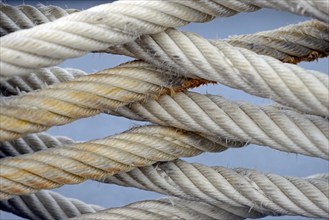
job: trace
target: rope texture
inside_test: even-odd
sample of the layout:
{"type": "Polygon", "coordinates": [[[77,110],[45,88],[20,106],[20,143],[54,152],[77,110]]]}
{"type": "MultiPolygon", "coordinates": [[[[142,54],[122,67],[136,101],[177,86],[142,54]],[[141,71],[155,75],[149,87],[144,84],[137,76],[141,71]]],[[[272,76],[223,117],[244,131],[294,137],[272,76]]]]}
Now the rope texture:
{"type": "Polygon", "coordinates": [[[223,220],[234,219],[245,219],[231,211],[228,211],[206,203],[186,200],[169,197],[169,198],[158,200],[149,200],[133,203],[123,207],[107,209],[102,211],[91,214],[86,214],[73,219],[138,219],[142,220],[147,219],[213,219],[223,220]]]}
{"type": "Polygon", "coordinates": [[[18,138],[26,134],[45,130],[52,126],[65,124],[80,118],[91,116],[102,112],[106,112],[111,109],[116,109],[131,102],[142,101],[150,97],[156,98],[162,94],[168,93],[173,94],[176,92],[198,86],[207,82],[204,80],[198,80],[183,78],[179,78],[165,74],[163,70],[158,69],[144,62],[138,61],[136,62],[130,62],[111,69],[100,71],[94,74],[76,78],[73,80],[53,85],[41,90],[14,97],[0,99],[1,106],[0,119],[0,141],[18,138]]]}
{"type": "Polygon", "coordinates": [[[30,5],[26,5],[12,6],[4,3],[0,3],[0,37],[19,30],[31,28],[37,25],[45,23],[56,20],[61,17],[68,15],[75,12],[80,11],[75,9],[63,9],[59,7],[51,5],[49,6],[44,6],[44,5],[36,7],[30,5]]]}
{"type": "MultiPolygon", "coordinates": [[[[328,56],[329,52],[329,47],[322,47],[328,44],[329,32],[327,24],[314,20],[312,21],[308,21],[295,25],[291,25],[271,31],[262,32],[254,34],[237,36],[231,37],[226,41],[232,45],[246,48],[260,54],[271,56],[284,62],[295,63],[306,60],[307,61],[311,61],[318,58],[328,56]]],[[[0,21],[0,33],[2,37],[7,34],[21,29],[25,29],[60,18],[72,13],[80,11],[77,9],[63,9],[56,6],[42,6],[36,7],[29,5],[12,6],[4,4],[0,4],[0,17],[2,18],[0,21]]],[[[218,41],[212,41],[213,45],[218,41]]]]}
{"type": "Polygon", "coordinates": [[[328,100],[329,92],[329,79],[328,75],[315,71],[302,69],[302,68],[292,64],[284,64],[273,58],[266,56],[258,55],[251,51],[242,48],[234,47],[223,41],[217,41],[215,45],[203,38],[192,33],[178,31],[173,29],[169,29],[164,32],[153,35],[146,35],[135,41],[125,45],[112,47],[108,51],[135,57],[145,60],[157,66],[171,70],[176,75],[180,74],[193,78],[200,78],[208,80],[215,81],[230,87],[242,90],[250,94],[271,99],[285,105],[293,107],[303,112],[319,115],[328,116],[329,114],[328,100]]]}
{"type": "Polygon", "coordinates": [[[48,87],[47,86],[61,82],[69,81],[73,79],[87,74],[79,69],[54,67],[47,68],[41,69],[35,72],[30,73],[26,75],[18,76],[14,76],[7,79],[0,80],[0,90],[3,96],[17,95],[28,92],[48,87]]]}
{"type": "Polygon", "coordinates": [[[113,3],[96,6],[84,11],[74,13],[56,20],[55,21],[17,32],[2,37],[1,48],[2,53],[0,65],[1,71],[1,76],[7,76],[33,72],[35,68],[47,67],[55,65],[66,59],[81,56],[88,52],[92,51],[103,50],[112,45],[124,44],[135,39],[141,35],[158,33],[170,27],[177,27],[185,25],[191,22],[205,22],[211,20],[217,16],[225,17],[234,15],[239,12],[251,12],[259,9],[255,4],[280,9],[287,10],[307,16],[312,16],[323,20],[323,16],[316,16],[323,14],[322,7],[320,11],[317,4],[306,4],[302,6],[303,10],[299,12],[300,5],[293,1],[285,0],[281,1],[286,5],[278,4],[268,5],[262,1],[248,3],[241,1],[220,1],[216,0],[196,1],[118,1],[113,3]],[[52,54],[47,52],[52,50],[52,54]]]}
{"type": "Polygon", "coordinates": [[[227,149],[227,147],[242,147],[243,143],[225,141],[218,138],[210,137],[208,139],[195,133],[187,132],[161,126],[144,126],[110,137],[102,139],[80,143],[73,144],[41,151],[31,154],[27,154],[10,158],[5,158],[0,160],[0,199],[8,199],[16,195],[22,195],[36,192],[39,189],[48,189],[58,187],[65,184],[76,184],[84,181],[87,179],[104,179],[106,176],[115,174],[119,172],[128,171],[136,167],[150,165],[158,161],[166,161],[175,159],[179,157],[189,157],[197,155],[204,151],[211,152],[219,152],[227,149]]]}
{"type": "Polygon", "coordinates": [[[74,217],[79,216],[83,214],[90,213],[94,213],[98,211],[103,210],[105,208],[95,205],[87,204],[79,200],[65,197],[55,192],[44,190],[40,191],[30,195],[20,196],[15,197],[8,200],[0,200],[0,209],[5,211],[10,212],[19,216],[33,220],[46,220],[65,219],[74,217]]]}
{"type": "Polygon", "coordinates": [[[328,182],[315,180],[311,178],[305,179],[294,177],[284,177],[273,174],[263,174],[253,170],[240,168],[234,169],[229,169],[222,167],[209,167],[199,164],[194,163],[190,164],[180,160],[176,160],[172,162],[157,163],[151,166],[135,169],[126,173],[120,173],[105,179],[104,182],[113,183],[124,186],[135,187],[146,190],[150,190],[167,195],[171,195],[190,200],[202,201],[212,204],[224,203],[232,207],[247,207],[252,210],[268,215],[286,215],[301,216],[317,218],[328,218],[329,214],[329,186],[328,182]]]}

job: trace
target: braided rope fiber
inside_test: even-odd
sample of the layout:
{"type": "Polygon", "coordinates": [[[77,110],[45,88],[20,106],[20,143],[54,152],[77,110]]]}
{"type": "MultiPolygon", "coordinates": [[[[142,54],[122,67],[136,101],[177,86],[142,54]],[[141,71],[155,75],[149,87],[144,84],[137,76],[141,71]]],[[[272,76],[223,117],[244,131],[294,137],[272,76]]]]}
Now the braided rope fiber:
{"type": "Polygon", "coordinates": [[[215,45],[195,34],[191,33],[178,31],[173,29],[169,29],[156,35],[146,35],[135,41],[123,46],[110,47],[109,51],[139,58],[168,69],[168,67],[177,74],[182,74],[188,77],[195,78],[201,78],[219,82],[230,87],[242,90],[253,95],[272,99],[282,104],[287,105],[308,113],[325,116],[329,116],[329,105],[328,101],[329,91],[329,79],[328,75],[315,71],[309,70],[305,70],[295,65],[289,64],[284,64],[273,58],[266,56],[258,55],[251,51],[242,48],[234,47],[223,41],[217,41],[215,45]]]}
{"type": "Polygon", "coordinates": [[[212,204],[223,203],[235,207],[248,207],[253,210],[257,211],[266,215],[286,215],[301,216],[319,218],[328,218],[329,212],[329,183],[325,181],[321,181],[311,178],[303,179],[296,177],[284,177],[273,174],[263,174],[253,170],[240,168],[234,169],[230,169],[222,167],[209,167],[199,164],[194,163],[190,164],[180,160],[176,160],[172,162],[157,163],[152,166],[135,169],[126,173],[119,173],[114,176],[106,178],[105,182],[118,184],[124,186],[131,186],[146,190],[158,192],[167,195],[172,195],[190,200],[203,201],[212,204]]]}
{"type": "Polygon", "coordinates": [[[213,152],[219,152],[225,150],[228,146],[233,147],[238,147],[243,146],[243,143],[235,143],[211,137],[211,140],[197,134],[160,126],[144,126],[107,138],[81,143],[72,144],[64,147],[53,148],[33,153],[10,158],[5,158],[0,160],[0,199],[7,199],[17,195],[29,194],[41,189],[48,189],[58,187],[65,184],[76,184],[84,181],[87,179],[102,179],[107,176],[124,171],[128,171],[136,167],[150,165],[158,161],[166,161],[175,159],[179,157],[189,157],[197,155],[204,151],[213,152]]]}
{"type": "Polygon", "coordinates": [[[77,119],[90,116],[113,109],[116,109],[131,102],[142,101],[150,97],[157,97],[162,94],[171,93],[200,85],[206,82],[205,80],[197,80],[184,78],[170,77],[162,71],[144,62],[139,61],[135,62],[130,62],[111,69],[100,71],[94,74],[76,78],[70,81],[57,84],[48,87],[44,89],[15,97],[5,98],[0,100],[1,105],[0,120],[0,141],[18,138],[22,135],[45,130],[52,126],[65,124],[73,121],[77,119]]]}

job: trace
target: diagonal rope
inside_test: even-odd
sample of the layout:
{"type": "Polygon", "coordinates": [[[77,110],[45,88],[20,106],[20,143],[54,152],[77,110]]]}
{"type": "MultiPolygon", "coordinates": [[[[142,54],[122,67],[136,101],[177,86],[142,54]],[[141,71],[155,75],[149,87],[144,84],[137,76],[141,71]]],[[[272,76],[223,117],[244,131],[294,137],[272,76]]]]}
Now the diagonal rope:
{"type": "Polygon", "coordinates": [[[227,141],[212,137],[209,139],[195,133],[180,131],[172,128],[159,126],[145,126],[129,130],[129,131],[106,138],[82,143],[71,144],[64,147],[53,148],[33,153],[10,158],[5,158],[0,160],[0,199],[8,199],[16,195],[22,195],[36,192],[41,189],[48,189],[58,187],[65,184],[76,184],[84,181],[87,179],[102,179],[109,175],[113,175],[119,172],[128,171],[136,167],[150,165],[158,161],[166,161],[175,159],[179,157],[189,157],[197,155],[204,151],[213,152],[219,152],[227,149],[228,146],[233,147],[238,147],[243,146],[243,143],[227,141]]]}
{"type": "Polygon", "coordinates": [[[215,45],[195,34],[171,29],[169,29],[164,32],[153,35],[147,35],[143,36],[134,42],[121,46],[110,47],[108,51],[135,57],[145,60],[157,66],[164,68],[169,69],[177,75],[183,75],[193,78],[201,78],[219,82],[227,86],[245,91],[250,94],[258,96],[272,99],[282,104],[293,107],[303,112],[319,115],[328,116],[329,114],[328,102],[329,90],[329,76],[318,71],[306,70],[293,64],[285,64],[273,58],[266,56],[258,55],[251,51],[242,48],[234,47],[223,41],[217,41],[215,45]]]}
{"type": "Polygon", "coordinates": [[[44,89],[15,97],[5,98],[0,99],[1,106],[0,119],[0,141],[17,138],[22,135],[45,130],[52,126],[65,124],[80,118],[91,116],[102,112],[106,112],[111,109],[116,109],[131,102],[142,101],[150,97],[157,97],[162,94],[176,92],[198,86],[207,82],[204,80],[199,80],[184,78],[179,78],[165,74],[163,70],[158,69],[144,62],[138,61],[124,64],[111,69],[100,71],[94,74],[76,78],[70,81],[57,84],[48,87],[44,89]]]}
{"type": "Polygon", "coordinates": [[[234,169],[230,169],[222,167],[208,167],[200,164],[192,163],[190,164],[180,160],[176,160],[172,162],[157,163],[151,166],[135,169],[126,173],[120,173],[105,179],[104,182],[158,192],[165,195],[175,196],[194,201],[202,201],[211,204],[223,203],[233,207],[249,207],[249,209],[268,215],[284,215],[301,216],[317,218],[327,218],[329,214],[328,202],[329,194],[329,183],[311,178],[304,179],[296,177],[284,177],[269,173],[265,174],[253,170],[240,168],[234,169]]]}

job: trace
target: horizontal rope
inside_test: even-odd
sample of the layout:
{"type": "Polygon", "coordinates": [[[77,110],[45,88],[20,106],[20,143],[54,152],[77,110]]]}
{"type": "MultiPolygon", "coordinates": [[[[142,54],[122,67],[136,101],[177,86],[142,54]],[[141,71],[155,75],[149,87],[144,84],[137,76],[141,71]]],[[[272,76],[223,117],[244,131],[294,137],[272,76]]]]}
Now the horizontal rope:
{"type": "MultiPolygon", "coordinates": [[[[231,37],[226,41],[232,45],[246,48],[260,54],[271,56],[284,62],[295,63],[306,60],[311,61],[318,58],[328,56],[329,52],[329,48],[323,46],[328,44],[329,33],[328,26],[327,24],[314,20],[312,21],[308,21],[295,25],[291,25],[271,31],[261,32],[255,34],[236,36],[231,37]]],[[[2,35],[22,29],[27,29],[42,23],[46,23],[75,12],[80,11],[77,9],[65,9],[55,6],[42,6],[36,7],[29,5],[12,6],[4,4],[0,4],[0,17],[4,17],[0,21],[1,33],[2,35]]],[[[216,44],[216,39],[211,43],[216,44]]]]}
{"type": "Polygon", "coordinates": [[[74,142],[73,140],[67,137],[61,136],[53,136],[46,133],[39,133],[35,134],[31,134],[27,135],[22,138],[17,139],[10,141],[0,142],[0,158],[11,157],[19,156],[19,155],[37,152],[37,151],[44,150],[51,148],[62,147],[69,144],[73,144],[74,142]]]}
{"type": "Polygon", "coordinates": [[[116,173],[133,169],[134,167],[150,165],[158,161],[166,161],[175,159],[179,157],[189,157],[197,155],[204,151],[213,152],[219,152],[225,150],[228,146],[233,147],[240,147],[244,143],[231,142],[217,138],[208,139],[195,133],[187,132],[160,126],[145,126],[129,130],[129,131],[107,138],[81,143],[73,144],[41,151],[31,154],[27,154],[10,158],[5,158],[0,160],[0,199],[8,199],[16,195],[22,195],[36,192],[41,189],[48,189],[58,187],[65,184],[75,184],[80,183],[88,179],[102,179],[108,175],[112,175],[116,173]]]}
{"type": "Polygon", "coordinates": [[[150,97],[155,98],[162,94],[168,93],[171,94],[188,88],[192,88],[205,83],[205,80],[198,80],[183,78],[179,78],[165,74],[163,70],[159,70],[151,65],[141,61],[125,63],[112,69],[108,69],[89,75],[76,78],[73,80],[50,86],[44,89],[15,97],[5,98],[0,99],[1,108],[0,115],[0,141],[3,141],[17,138],[28,133],[43,131],[54,125],[60,125],[68,123],[80,118],[92,116],[102,112],[106,112],[111,109],[116,109],[131,102],[142,101],[150,97]]]}
{"type": "Polygon", "coordinates": [[[253,170],[240,168],[234,169],[230,169],[222,167],[209,167],[199,164],[194,163],[190,164],[180,160],[176,160],[172,162],[158,163],[151,166],[135,169],[126,173],[119,173],[114,176],[105,178],[104,182],[154,191],[167,195],[172,195],[190,200],[202,201],[214,205],[219,203],[223,203],[234,207],[248,207],[250,210],[257,211],[266,215],[285,215],[300,216],[318,218],[327,218],[329,214],[328,200],[329,198],[329,186],[328,182],[321,182],[311,179],[303,179],[296,177],[284,177],[269,173],[265,174],[253,170]]]}
{"type": "Polygon", "coordinates": [[[87,74],[79,69],[54,67],[44,68],[37,71],[25,75],[19,76],[15,76],[5,79],[0,79],[0,90],[2,94],[6,96],[13,95],[17,95],[23,92],[29,92],[43,88],[46,88],[47,86],[61,82],[69,81],[73,79],[87,74]]]}
{"type": "Polygon", "coordinates": [[[212,205],[201,202],[191,201],[169,197],[169,198],[158,200],[149,200],[132,203],[123,207],[117,208],[112,208],[100,211],[95,213],[83,215],[73,219],[142,219],[140,220],[148,219],[215,219],[223,220],[232,219],[245,219],[237,215],[233,212],[229,212],[225,210],[219,208],[212,205]]]}
{"type": "Polygon", "coordinates": [[[282,151],[298,153],[325,159],[329,160],[329,152],[328,148],[329,136],[329,127],[328,120],[321,117],[302,114],[291,110],[268,106],[260,107],[248,104],[229,101],[219,96],[209,95],[204,95],[192,92],[181,92],[173,96],[164,95],[155,100],[151,100],[141,103],[133,103],[128,106],[119,108],[108,113],[136,120],[144,120],[152,122],[156,124],[171,126],[186,130],[208,134],[230,140],[239,141],[270,147],[282,151]]]}
{"type": "Polygon", "coordinates": [[[49,6],[44,6],[44,5],[36,7],[30,5],[26,5],[12,6],[4,3],[0,3],[0,37],[16,31],[23,29],[31,28],[35,26],[40,24],[45,23],[56,20],[61,17],[68,15],[75,12],[80,11],[75,9],[63,9],[59,7],[51,5],[49,6]]]}
{"type": "Polygon", "coordinates": [[[250,94],[274,100],[282,104],[293,107],[303,112],[319,115],[329,116],[329,105],[328,101],[329,91],[329,79],[328,75],[315,71],[307,70],[292,64],[284,64],[273,58],[256,54],[251,51],[242,48],[234,47],[223,41],[217,41],[215,45],[203,38],[192,33],[177,31],[179,30],[170,29],[158,34],[152,35],[146,35],[131,43],[121,46],[115,46],[108,49],[109,52],[117,53],[135,57],[146,61],[163,68],[169,69],[176,75],[183,75],[193,78],[202,78],[208,80],[216,81],[230,87],[242,90],[250,94]]]}
{"type": "Polygon", "coordinates": [[[71,198],[67,198],[55,192],[44,190],[42,190],[34,194],[23,196],[19,196],[12,198],[8,200],[0,200],[0,209],[17,215],[21,217],[33,220],[46,220],[65,219],[79,216],[83,214],[90,213],[94,213],[98,211],[103,210],[105,208],[95,205],[87,204],[79,200],[71,198]]]}
{"type": "Polygon", "coordinates": [[[53,66],[61,62],[66,59],[81,56],[88,52],[95,50],[102,50],[112,45],[121,44],[132,41],[143,34],[150,34],[160,32],[170,27],[176,27],[185,25],[191,22],[204,22],[212,20],[216,16],[231,16],[239,12],[249,12],[257,10],[259,8],[243,3],[238,3],[239,7],[228,8],[225,4],[232,5],[237,5],[228,3],[220,4],[210,0],[202,1],[181,1],[118,1],[111,3],[99,5],[80,12],[74,13],[51,22],[47,23],[28,29],[12,33],[1,38],[1,58],[0,67],[1,69],[0,76],[9,76],[32,72],[34,69],[44,67],[53,66]]]}

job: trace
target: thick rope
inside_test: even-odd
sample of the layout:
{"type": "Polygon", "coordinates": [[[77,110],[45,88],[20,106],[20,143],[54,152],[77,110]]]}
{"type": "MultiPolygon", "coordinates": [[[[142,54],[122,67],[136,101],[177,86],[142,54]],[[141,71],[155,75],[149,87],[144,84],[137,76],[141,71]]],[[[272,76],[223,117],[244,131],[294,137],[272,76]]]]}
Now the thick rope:
{"type": "Polygon", "coordinates": [[[207,219],[216,219],[220,220],[235,219],[245,219],[232,211],[230,212],[212,205],[206,203],[186,200],[169,197],[169,198],[158,200],[150,200],[142,201],[130,204],[123,207],[117,208],[112,208],[100,211],[95,213],[83,215],[73,219],[131,219],[138,219],[142,220],[149,219],[184,219],[188,220],[193,219],[198,219],[202,220],[207,219]]]}
{"type": "MultiPolygon", "coordinates": [[[[329,52],[329,47],[324,47],[324,45],[328,44],[329,34],[328,26],[327,24],[314,20],[312,21],[308,21],[295,25],[291,25],[271,31],[261,32],[255,34],[236,36],[230,38],[226,41],[232,45],[246,48],[260,54],[271,56],[284,62],[295,63],[306,60],[307,61],[311,61],[318,58],[328,56],[329,52]]],[[[0,20],[0,24],[1,36],[22,29],[30,28],[39,24],[48,22],[78,11],[78,9],[62,9],[56,6],[42,6],[36,7],[29,5],[12,6],[3,4],[0,4],[0,15],[3,19],[0,20]]],[[[213,45],[218,41],[212,41],[213,45]]]]}
{"type": "Polygon", "coordinates": [[[216,16],[230,16],[235,14],[240,11],[247,12],[255,11],[259,8],[241,3],[238,4],[247,6],[238,8],[239,11],[234,10],[221,5],[210,0],[202,1],[178,1],[117,1],[112,3],[95,6],[87,10],[71,14],[51,22],[36,26],[32,28],[12,33],[1,38],[1,60],[0,65],[1,71],[0,76],[9,76],[32,72],[36,68],[46,67],[55,65],[66,59],[81,56],[88,52],[98,50],[103,50],[112,45],[121,44],[132,41],[143,34],[151,34],[160,32],[170,27],[176,27],[185,25],[191,22],[204,22],[212,20],[216,16]]]}
{"type": "Polygon", "coordinates": [[[192,33],[178,31],[173,29],[170,29],[158,34],[152,35],[146,35],[135,41],[122,46],[115,46],[109,49],[109,51],[139,58],[151,63],[155,65],[192,78],[201,78],[219,82],[230,87],[242,90],[253,95],[272,99],[282,104],[287,105],[308,113],[327,116],[329,115],[329,105],[328,101],[329,93],[329,79],[328,75],[315,71],[307,70],[292,64],[284,64],[273,58],[266,56],[258,55],[251,51],[238,47],[234,47],[223,41],[217,41],[215,45],[203,38],[192,33]]]}
{"type": "MultiPolygon", "coordinates": [[[[314,20],[303,22],[297,24],[293,24],[273,30],[260,32],[253,34],[232,36],[225,40],[225,41],[234,46],[241,47],[251,50],[259,54],[270,56],[285,62],[292,63],[297,63],[303,61],[312,61],[319,58],[326,57],[329,55],[329,26],[325,23],[314,20]]],[[[215,45],[221,40],[212,40],[211,43],[215,45]]]]}
{"type": "Polygon", "coordinates": [[[277,10],[290,12],[299,15],[316,18],[317,19],[323,21],[327,23],[329,22],[329,5],[327,0],[273,0],[241,0],[244,2],[252,4],[260,7],[267,8],[275,9],[277,10]]]}
{"type": "Polygon", "coordinates": [[[223,141],[217,138],[211,137],[208,139],[195,133],[187,132],[160,126],[145,126],[129,130],[129,131],[107,138],[81,143],[73,144],[41,151],[31,154],[27,154],[10,158],[5,158],[0,160],[0,199],[8,199],[16,195],[22,195],[36,192],[41,189],[48,189],[58,187],[65,184],[75,184],[80,183],[88,179],[103,179],[109,175],[113,175],[119,172],[128,171],[136,167],[150,165],[158,161],[166,161],[175,159],[179,157],[188,157],[198,155],[204,151],[213,152],[223,151],[229,147],[242,147],[243,143],[223,141]]]}
{"type": "Polygon", "coordinates": [[[180,160],[176,160],[173,162],[158,163],[151,166],[135,169],[126,173],[119,173],[114,176],[106,178],[105,182],[118,184],[123,186],[136,187],[141,189],[154,191],[167,195],[171,195],[190,200],[202,201],[211,204],[223,203],[235,207],[248,207],[252,210],[257,211],[266,215],[286,215],[301,216],[317,218],[328,218],[329,214],[329,186],[328,182],[322,181],[321,182],[311,178],[303,179],[296,177],[284,177],[273,174],[263,174],[253,170],[240,168],[236,169],[230,169],[222,167],[209,167],[199,164],[190,164],[180,160]]]}
{"type": "Polygon", "coordinates": [[[74,142],[73,140],[67,137],[57,136],[53,136],[46,133],[39,133],[37,134],[31,134],[27,135],[22,138],[17,139],[10,141],[0,142],[0,158],[11,157],[19,156],[20,155],[29,153],[33,153],[41,150],[45,150],[51,148],[62,147],[69,144],[73,144],[74,142]]]}
{"type": "Polygon", "coordinates": [[[113,109],[116,109],[131,102],[142,101],[150,97],[155,98],[162,94],[172,93],[201,85],[207,81],[203,80],[198,80],[169,76],[162,70],[160,70],[144,62],[138,61],[124,64],[111,69],[100,71],[94,74],[76,78],[73,80],[53,85],[41,90],[14,97],[0,99],[1,106],[0,117],[0,141],[18,138],[24,134],[42,131],[47,129],[52,126],[65,124],[80,118],[90,116],[113,109]],[[20,117],[16,114],[22,114],[20,117]]]}
{"type": "Polygon", "coordinates": [[[17,215],[21,217],[26,218],[33,220],[57,220],[70,218],[79,216],[83,214],[92,213],[105,209],[104,208],[96,205],[87,204],[79,200],[71,198],[67,198],[55,192],[44,190],[42,190],[34,194],[22,196],[18,196],[7,200],[0,200],[0,209],[17,215]]]}
{"type": "Polygon", "coordinates": [[[45,68],[29,74],[20,76],[16,76],[6,79],[0,79],[0,91],[3,95],[7,96],[12,95],[18,95],[24,92],[29,92],[43,88],[46,88],[47,86],[61,82],[69,81],[73,79],[87,74],[79,69],[54,67],[45,68]]]}
{"type": "Polygon", "coordinates": [[[56,20],[61,17],[68,15],[75,12],[80,11],[75,9],[63,9],[59,7],[50,5],[51,6],[40,6],[36,7],[29,5],[25,5],[13,6],[6,4],[0,3],[0,37],[10,33],[23,29],[31,28],[35,26],[40,24],[45,23],[56,20]]]}

